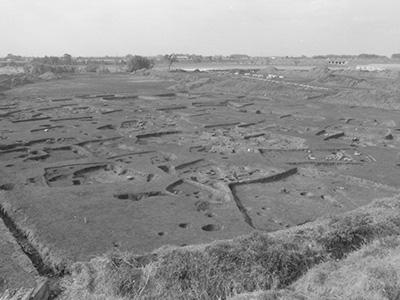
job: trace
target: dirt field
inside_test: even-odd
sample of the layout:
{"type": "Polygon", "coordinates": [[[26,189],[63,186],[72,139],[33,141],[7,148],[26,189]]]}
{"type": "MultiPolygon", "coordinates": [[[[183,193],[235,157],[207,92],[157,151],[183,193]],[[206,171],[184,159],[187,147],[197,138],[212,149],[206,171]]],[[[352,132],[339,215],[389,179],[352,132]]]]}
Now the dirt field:
{"type": "MultiPolygon", "coordinates": [[[[182,246],[232,238],[258,230],[270,232],[310,222],[319,217],[345,212],[370,203],[374,199],[394,196],[399,193],[400,171],[398,110],[399,106],[397,77],[392,74],[373,74],[325,70],[235,71],[155,73],[148,76],[112,74],[104,75],[75,75],[66,79],[30,84],[4,92],[0,105],[0,196],[1,216],[18,243],[28,245],[37,254],[29,256],[38,274],[28,276],[62,274],[73,262],[84,261],[114,249],[145,253],[166,245],[182,246]]],[[[0,292],[16,283],[0,283],[0,292]]],[[[10,246],[0,242],[0,251],[10,246]]]]}

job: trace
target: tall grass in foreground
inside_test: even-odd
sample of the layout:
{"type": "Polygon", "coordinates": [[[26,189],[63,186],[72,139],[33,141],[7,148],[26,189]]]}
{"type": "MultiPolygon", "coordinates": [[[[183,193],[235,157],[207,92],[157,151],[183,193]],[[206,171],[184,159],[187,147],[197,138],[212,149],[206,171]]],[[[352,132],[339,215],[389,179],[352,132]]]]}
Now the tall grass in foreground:
{"type": "Polygon", "coordinates": [[[231,300],[251,300],[280,299],[284,300],[305,299],[316,300],[324,299],[383,300],[395,300],[400,299],[400,238],[391,236],[382,239],[378,239],[354,252],[344,259],[339,261],[335,260],[330,260],[318,265],[313,268],[291,286],[285,289],[266,292],[259,291],[254,293],[238,295],[231,300]]]}
{"type": "MultiPolygon", "coordinates": [[[[307,291],[314,286],[309,282],[314,282],[316,277],[321,282],[329,282],[329,273],[313,276],[319,269],[352,258],[348,254],[359,249],[374,240],[400,234],[400,200],[396,198],[376,201],[368,206],[339,217],[329,218],[295,228],[271,234],[258,232],[228,241],[218,241],[205,245],[160,250],[146,256],[138,257],[131,253],[112,253],[94,259],[86,263],[78,263],[73,266],[71,277],[66,278],[64,282],[65,291],[63,295],[64,299],[225,299],[238,294],[260,290],[284,291],[287,287],[297,289],[299,298],[286,299],[309,299],[303,295],[303,287],[307,291]]],[[[385,264],[376,260],[375,265],[382,265],[383,269],[372,271],[375,275],[390,272],[389,261],[385,264]]],[[[266,299],[285,299],[281,292],[282,297],[274,292],[261,294],[266,299]]],[[[355,266],[362,257],[356,255],[353,259],[355,266]]],[[[322,295],[316,288],[316,299],[322,295]]],[[[393,284],[387,284],[388,288],[393,290],[393,284]]],[[[390,245],[386,242],[375,247],[390,245]]],[[[380,259],[385,262],[387,256],[380,259]]],[[[386,281],[395,282],[393,278],[386,281]]],[[[390,295],[396,294],[394,289],[390,295]]],[[[329,299],[344,299],[342,298],[325,298],[329,299]]],[[[353,274],[358,274],[355,268],[353,274]]]]}

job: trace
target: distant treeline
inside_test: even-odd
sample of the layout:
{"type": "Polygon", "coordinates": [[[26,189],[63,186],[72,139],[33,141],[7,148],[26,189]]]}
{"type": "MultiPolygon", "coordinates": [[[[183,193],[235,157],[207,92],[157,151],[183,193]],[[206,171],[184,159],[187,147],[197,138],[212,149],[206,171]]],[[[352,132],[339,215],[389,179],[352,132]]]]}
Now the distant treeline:
{"type": "MultiPolygon", "coordinates": [[[[388,59],[389,57],[382,55],[373,54],[369,54],[363,53],[364,54],[354,55],[339,55],[335,54],[323,55],[318,55],[312,56],[312,58],[317,59],[388,59]]],[[[400,54],[392,54],[391,57],[393,59],[398,59],[400,58],[400,54]]]]}
{"type": "Polygon", "coordinates": [[[65,54],[61,57],[53,56],[49,56],[29,58],[25,58],[21,56],[9,54],[2,63],[0,60],[0,66],[7,66],[22,67],[26,74],[38,75],[50,72],[55,74],[68,73],[97,72],[97,73],[120,72],[133,72],[142,69],[151,69],[154,65],[154,61],[144,56],[134,55],[128,55],[122,58],[113,58],[109,57],[99,58],[86,58],[80,57],[74,58],[69,54],[65,54]]]}
{"type": "MultiPolygon", "coordinates": [[[[287,56],[253,57],[243,54],[234,54],[226,56],[222,55],[206,56],[191,54],[171,54],[148,57],[136,55],[129,55],[118,57],[113,56],[95,57],[73,57],[67,53],[61,56],[25,57],[19,55],[9,54],[2,59],[0,57],[0,65],[17,66],[23,66],[27,64],[31,64],[36,65],[39,73],[45,69],[56,73],[63,72],[72,72],[75,70],[71,66],[87,67],[87,72],[95,72],[99,66],[119,66],[128,70],[126,71],[133,71],[144,68],[150,68],[155,64],[177,62],[189,62],[193,63],[210,62],[220,63],[227,62],[252,63],[259,64],[270,64],[276,59],[289,61],[293,60],[298,62],[302,60],[312,59],[325,60],[333,59],[344,60],[355,60],[357,59],[370,60],[376,59],[381,60],[389,59],[389,57],[381,55],[364,53],[356,55],[336,54],[305,56],[287,56]],[[63,66],[56,68],[50,66],[63,66]]],[[[400,59],[400,53],[391,54],[391,59],[400,59]]]]}

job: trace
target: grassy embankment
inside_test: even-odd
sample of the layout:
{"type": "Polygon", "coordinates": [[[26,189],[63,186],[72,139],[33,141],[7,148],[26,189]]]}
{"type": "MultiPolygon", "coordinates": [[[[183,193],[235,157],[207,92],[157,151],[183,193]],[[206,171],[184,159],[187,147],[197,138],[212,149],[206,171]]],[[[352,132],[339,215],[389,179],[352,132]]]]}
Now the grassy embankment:
{"type": "Polygon", "coordinates": [[[227,241],[217,241],[211,244],[176,248],[164,248],[146,256],[138,257],[131,253],[110,253],[86,263],[76,263],[72,268],[72,275],[64,279],[64,298],[71,299],[224,299],[243,293],[262,291],[257,293],[240,296],[246,299],[350,299],[356,295],[362,295],[366,299],[391,299],[399,293],[399,258],[400,240],[397,236],[400,232],[400,198],[394,198],[377,200],[369,205],[340,216],[322,219],[297,227],[269,234],[260,232],[227,241]]]}

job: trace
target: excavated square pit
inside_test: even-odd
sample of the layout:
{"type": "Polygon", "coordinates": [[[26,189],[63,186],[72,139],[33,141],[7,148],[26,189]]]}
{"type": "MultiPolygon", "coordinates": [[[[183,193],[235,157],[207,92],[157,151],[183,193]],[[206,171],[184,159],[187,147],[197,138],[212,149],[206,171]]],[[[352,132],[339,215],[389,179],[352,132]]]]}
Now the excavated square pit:
{"type": "Polygon", "coordinates": [[[337,175],[332,181],[332,173],[311,168],[300,168],[297,173],[287,177],[265,183],[253,183],[232,185],[232,192],[245,210],[245,218],[249,218],[256,229],[267,231],[272,231],[297,225],[312,221],[321,216],[335,214],[351,210],[366,204],[379,197],[388,197],[396,195],[398,191],[391,187],[349,176],[337,175]]]}
{"type": "Polygon", "coordinates": [[[125,168],[121,165],[115,164],[107,164],[101,163],[99,164],[85,164],[67,165],[58,167],[46,168],[44,176],[47,183],[50,187],[62,187],[78,185],[88,185],[98,183],[112,183],[129,181],[142,182],[146,182],[148,174],[125,168]]]}

